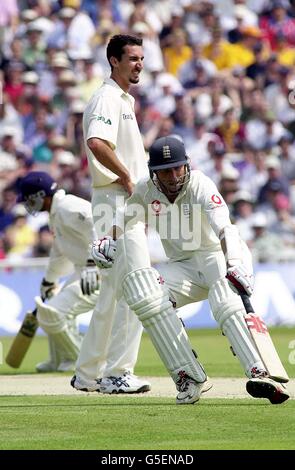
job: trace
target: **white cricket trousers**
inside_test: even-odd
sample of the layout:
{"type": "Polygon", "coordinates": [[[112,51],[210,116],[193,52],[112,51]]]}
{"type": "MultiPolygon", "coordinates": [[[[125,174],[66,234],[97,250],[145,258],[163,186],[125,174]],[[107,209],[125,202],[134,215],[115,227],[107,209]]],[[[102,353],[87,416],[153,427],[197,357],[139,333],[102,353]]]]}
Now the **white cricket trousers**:
{"type": "MultiPolygon", "coordinates": [[[[128,307],[121,291],[121,282],[125,274],[126,265],[124,251],[121,247],[124,243],[119,241],[117,247],[116,260],[112,269],[100,269],[101,279],[98,301],[94,309],[90,324],[82,344],[76,367],[76,374],[84,380],[93,380],[97,378],[112,376],[119,376],[128,371],[133,372],[137,357],[143,328],[136,316],[128,307]]],[[[102,204],[106,205],[108,216],[108,226],[112,227],[112,219],[115,214],[116,204],[123,206],[126,198],[126,192],[118,183],[93,189],[92,202],[93,219],[99,238],[101,234],[98,228],[102,219],[100,216],[102,204]]],[[[107,226],[103,230],[108,230],[107,226]]]]}

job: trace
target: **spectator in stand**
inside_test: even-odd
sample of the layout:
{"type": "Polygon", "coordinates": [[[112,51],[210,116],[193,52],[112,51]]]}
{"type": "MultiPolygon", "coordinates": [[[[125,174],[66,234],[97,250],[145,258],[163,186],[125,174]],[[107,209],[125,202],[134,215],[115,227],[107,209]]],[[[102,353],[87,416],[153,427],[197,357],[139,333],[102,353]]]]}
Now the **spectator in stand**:
{"type": "Polygon", "coordinates": [[[278,156],[280,160],[281,165],[282,175],[288,179],[291,184],[294,184],[295,180],[295,153],[294,138],[291,134],[287,133],[281,137],[278,143],[279,144],[278,151],[278,156]]]}
{"type": "Polygon", "coordinates": [[[259,23],[264,36],[268,41],[272,49],[275,50],[277,49],[277,39],[279,33],[288,45],[293,46],[295,45],[295,22],[294,18],[290,17],[288,13],[288,8],[290,8],[290,4],[288,0],[273,0],[270,6],[270,10],[268,14],[264,16],[262,16],[259,23]]]}
{"type": "Polygon", "coordinates": [[[275,156],[270,156],[266,162],[266,167],[268,171],[268,179],[265,184],[260,190],[258,198],[258,202],[261,204],[268,202],[272,203],[273,196],[273,192],[277,191],[282,192],[285,196],[289,197],[289,184],[287,179],[282,174],[281,169],[281,165],[279,159],[275,156]]]}
{"type": "Polygon", "coordinates": [[[48,225],[47,225],[40,227],[40,228],[37,234],[37,238],[32,251],[32,257],[49,257],[50,253],[50,250],[53,243],[53,235],[48,225]]]}
{"type": "Polygon", "coordinates": [[[229,108],[224,114],[223,122],[214,131],[221,139],[224,145],[227,152],[233,152],[241,148],[243,141],[245,140],[244,125],[240,123],[233,108],[229,108]]]}
{"type": "Polygon", "coordinates": [[[164,59],[167,72],[177,77],[180,69],[182,65],[183,65],[192,58],[192,49],[188,44],[186,34],[183,30],[179,29],[174,31],[172,35],[171,41],[171,45],[165,47],[164,52],[164,59]]]}
{"type": "Polygon", "coordinates": [[[253,231],[253,238],[250,242],[251,253],[253,257],[253,261],[257,263],[264,263],[279,262],[284,248],[284,244],[277,235],[270,233],[267,228],[267,219],[264,213],[258,211],[252,218],[251,224],[253,231]]]}
{"type": "Polygon", "coordinates": [[[36,241],[36,235],[32,228],[29,225],[27,221],[27,213],[24,207],[20,204],[16,204],[12,210],[12,214],[14,219],[11,225],[7,227],[4,234],[4,238],[7,248],[7,257],[11,259],[20,259],[31,255],[33,247],[36,241]]]}
{"type": "Polygon", "coordinates": [[[13,223],[14,217],[12,211],[16,204],[17,198],[17,194],[14,186],[9,186],[4,188],[1,195],[0,218],[0,234],[4,235],[3,234],[6,228],[13,223]]]}

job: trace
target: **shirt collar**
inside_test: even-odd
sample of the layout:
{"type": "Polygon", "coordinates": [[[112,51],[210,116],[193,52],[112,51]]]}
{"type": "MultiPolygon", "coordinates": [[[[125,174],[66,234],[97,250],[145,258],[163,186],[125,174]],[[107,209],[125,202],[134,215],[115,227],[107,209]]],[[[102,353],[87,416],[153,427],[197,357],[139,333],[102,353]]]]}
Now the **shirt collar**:
{"type": "Polygon", "coordinates": [[[120,96],[127,98],[130,102],[132,106],[133,109],[134,107],[134,101],[135,103],[134,97],[127,92],[127,93],[118,85],[116,81],[111,78],[105,78],[103,82],[113,87],[120,96]]]}

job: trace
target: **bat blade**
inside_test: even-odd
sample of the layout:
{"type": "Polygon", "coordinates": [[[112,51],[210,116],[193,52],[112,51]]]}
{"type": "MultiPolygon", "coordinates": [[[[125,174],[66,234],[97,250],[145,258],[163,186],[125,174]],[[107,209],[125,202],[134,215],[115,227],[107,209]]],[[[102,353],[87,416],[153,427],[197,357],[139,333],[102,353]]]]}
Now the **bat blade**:
{"type": "Polygon", "coordinates": [[[33,312],[28,312],[25,317],[19,331],[16,336],[5,359],[8,365],[14,368],[19,368],[28,350],[36,332],[38,327],[38,321],[36,316],[37,310],[36,308],[33,312]]]}
{"type": "Polygon", "coordinates": [[[289,378],[287,373],[279,357],[265,323],[256,313],[252,312],[245,315],[245,319],[250,333],[263,362],[266,369],[269,375],[273,380],[284,383],[288,382],[289,378]]]}

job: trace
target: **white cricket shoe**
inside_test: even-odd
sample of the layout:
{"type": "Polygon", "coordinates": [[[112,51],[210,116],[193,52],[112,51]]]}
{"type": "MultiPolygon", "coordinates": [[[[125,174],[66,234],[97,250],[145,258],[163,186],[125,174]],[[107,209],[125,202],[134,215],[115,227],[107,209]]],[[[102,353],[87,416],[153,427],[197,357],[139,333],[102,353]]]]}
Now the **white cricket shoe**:
{"type": "Polygon", "coordinates": [[[117,377],[113,376],[102,378],[100,384],[100,392],[106,394],[126,394],[143,393],[147,392],[151,390],[151,384],[147,381],[139,378],[133,374],[126,372],[121,376],[117,377]]]}
{"type": "Polygon", "coordinates": [[[53,372],[57,371],[57,364],[52,361],[48,360],[48,361],[41,362],[37,364],[35,368],[38,373],[46,373],[53,372]]]}
{"type": "Polygon", "coordinates": [[[63,372],[74,371],[75,369],[75,362],[71,361],[62,361],[57,368],[58,373],[59,372],[63,372]]]}
{"type": "Polygon", "coordinates": [[[280,404],[287,400],[290,396],[285,385],[281,383],[276,382],[268,377],[260,377],[254,378],[249,380],[246,385],[246,390],[252,397],[257,398],[265,398],[269,399],[272,404],[280,404]]]}
{"type": "Polygon", "coordinates": [[[204,393],[211,389],[213,385],[207,380],[201,383],[199,383],[189,377],[188,377],[183,380],[183,382],[177,387],[180,391],[176,398],[176,405],[189,404],[193,404],[199,400],[202,393],[204,393]]]}
{"type": "Polygon", "coordinates": [[[75,375],[72,378],[70,383],[72,387],[76,389],[77,390],[87,392],[100,392],[100,380],[92,380],[86,381],[82,379],[75,375]]]}

